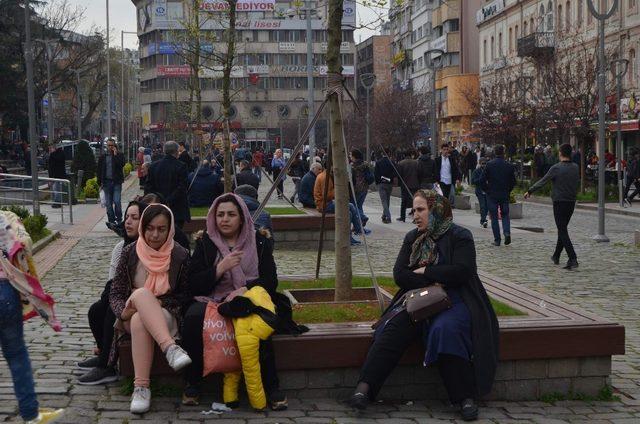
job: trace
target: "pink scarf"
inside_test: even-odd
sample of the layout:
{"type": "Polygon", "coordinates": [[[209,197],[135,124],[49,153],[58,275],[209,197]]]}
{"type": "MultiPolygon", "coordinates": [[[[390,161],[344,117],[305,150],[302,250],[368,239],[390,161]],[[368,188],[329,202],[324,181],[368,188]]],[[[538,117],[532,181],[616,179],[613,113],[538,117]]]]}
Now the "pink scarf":
{"type": "MultiPolygon", "coordinates": [[[[255,280],[259,278],[258,266],[258,259],[253,219],[244,201],[239,196],[232,194],[240,205],[242,214],[244,218],[238,238],[234,249],[243,251],[243,255],[239,265],[224,273],[214,291],[210,296],[214,301],[219,302],[225,299],[229,293],[241,287],[246,286],[247,282],[255,280]]],[[[208,236],[218,249],[222,259],[232,252],[217,229],[215,213],[222,195],[214,201],[208,212],[206,222],[208,236]]]]}
{"type": "Polygon", "coordinates": [[[158,251],[148,245],[144,237],[144,230],[142,223],[144,219],[144,215],[149,212],[151,208],[147,207],[141,217],[139,227],[139,236],[136,242],[136,252],[139,259],[144,267],[147,271],[147,277],[145,281],[144,287],[151,291],[157,297],[169,292],[170,286],[168,272],[170,267],[171,259],[171,255],[174,245],[174,237],[175,231],[173,214],[169,208],[163,205],[157,204],[151,204],[148,206],[160,205],[169,211],[171,217],[170,224],[169,233],[165,242],[158,251]]]}

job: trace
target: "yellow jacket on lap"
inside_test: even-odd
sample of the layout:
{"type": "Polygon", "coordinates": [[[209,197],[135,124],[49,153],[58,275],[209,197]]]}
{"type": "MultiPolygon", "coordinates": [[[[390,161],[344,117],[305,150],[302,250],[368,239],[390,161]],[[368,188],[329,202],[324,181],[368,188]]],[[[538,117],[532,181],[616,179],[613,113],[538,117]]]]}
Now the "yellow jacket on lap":
{"type": "MultiPolygon", "coordinates": [[[[274,331],[259,315],[253,314],[247,317],[233,319],[236,339],[240,355],[245,382],[250,403],[253,408],[259,410],[265,408],[267,403],[262,381],[259,357],[259,341],[268,339],[274,331]]],[[[223,381],[223,397],[225,403],[237,402],[241,372],[225,374],[223,381]]],[[[268,292],[262,286],[255,286],[246,292],[243,296],[248,298],[256,305],[275,313],[275,307],[268,292]]]]}

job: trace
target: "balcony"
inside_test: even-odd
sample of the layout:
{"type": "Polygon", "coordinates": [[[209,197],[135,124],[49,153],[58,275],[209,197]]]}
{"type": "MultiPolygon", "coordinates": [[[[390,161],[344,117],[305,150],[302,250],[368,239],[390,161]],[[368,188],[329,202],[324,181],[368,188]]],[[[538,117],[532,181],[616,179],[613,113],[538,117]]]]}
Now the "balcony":
{"type": "Polygon", "coordinates": [[[528,57],[537,58],[552,55],[555,50],[555,37],[553,32],[535,32],[517,40],[518,57],[528,57]]]}

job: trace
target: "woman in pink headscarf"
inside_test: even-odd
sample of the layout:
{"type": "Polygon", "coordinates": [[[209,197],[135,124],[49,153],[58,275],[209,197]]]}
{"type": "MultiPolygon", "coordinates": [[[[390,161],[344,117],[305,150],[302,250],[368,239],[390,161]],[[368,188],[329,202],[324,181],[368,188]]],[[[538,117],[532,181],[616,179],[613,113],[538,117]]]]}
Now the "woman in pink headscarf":
{"type": "Polygon", "coordinates": [[[169,365],[176,371],[191,363],[191,358],[174,342],[178,331],[182,308],[188,299],[186,292],[186,282],[188,273],[189,255],[187,250],[173,241],[175,226],[172,211],[164,205],[152,204],[145,209],[140,220],[138,240],[123,249],[110,292],[110,305],[118,321],[116,325],[131,334],[133,359],[135,376],[134,389],[130,409],[132,413],[143,413],[149,411],[151,395],[149,387],[150,383],[150,374],[156,342],[165,354],[169,365]]]}
{"type": "MultiPolygon", "coordinates": [[[[243,294],[254,285],[261,285],[274,299],[278,282],[276,265],[273,256],[273,241],[269,232],[263,229],[256,231],[249,211],[242,198],[234,194],[228,193],[217,198],[213,203],[207,215],[207,231],[197,240],[191,263],[189,281],[189,292],[196,297],[185,313],[182,334],[183,345],[193,361],[185,373],[187,383],[183,396],[183,403],[190,405],[198,404],[203,370],[203,333],[202,329],[207,303],[211,301],[218,303],[228,301],[243,294]]],[[[271,340],[261,341],[260,352],[260,359],[264,388],[271,407],[275,410],[285,409],[287,405],[286,397],[279,391],[271,340]]]]}

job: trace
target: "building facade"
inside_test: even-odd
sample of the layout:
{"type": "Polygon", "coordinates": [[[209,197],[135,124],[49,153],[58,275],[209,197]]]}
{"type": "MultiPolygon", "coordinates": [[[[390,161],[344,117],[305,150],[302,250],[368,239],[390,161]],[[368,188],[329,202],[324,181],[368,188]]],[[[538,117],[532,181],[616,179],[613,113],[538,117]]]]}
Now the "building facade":
{"type": "MultiPolygon", "coordinates": [[[[237,53],[231,77],[232,105],[231,126],[240,142],[252,146],[272,147],[282,141],[283,127],[307,122],[306,9],[301,3],[276,0],[241,0],[237,7],[237,53]]],[[[188,107],[189,94],[185,82],[191,76],[189,67],[180,51],[179,40],[184,39],[184,27],[192,12],[183,1],[159,0],[132,0],[137,9],[138,29],[140,44],[142,126],[147,130],[152,141],[163,141],[174,135],[168,127],[188,124],[175,119],[177,107],[188,107]]],[[[328,35],[326,28],[328,12],[326,3],[308,1],[311,11],[313,61],[314,111],[323,100],[327,81],[326,55],[328,35]]],[[[221,106],[222,92],[221,65],[209,64],[199,75],[202,88],[202,112],[204,130],[213,132],[221,128],[221,106]]],[[[226,52],[226,44],[221,41],[228,23],[221,12],[228,3],[218,0],[202,0],[199,12],[203,42],[201,48],[205,52],[226,52]]],[[[344,10],[341,53],[344,74],[350,87],[354,88],[355,60],[355,46],[353,38],[353,29],[355,25],[355,2],[344,1],[344,10]]],[[[316,128],[316,145],[325,145],[327,140],[326,119],[321,118],[316,128]]]]}
{"type": "Polygon", "coordinates": [[[357,58],[356,63],[356,72],[357,96],[359,101],[366,98],[366,90],[361,81],[360,76],[364,74],[374,74],[376,77],[375,83],[371,90],[371,102],[373,103],[377,93],[384,92],[390,88],[392,80],[390,58],[391,60],[391,45],[392,37],[388,35],[375,35],[370,37],[356,46],[357,58]]]}

